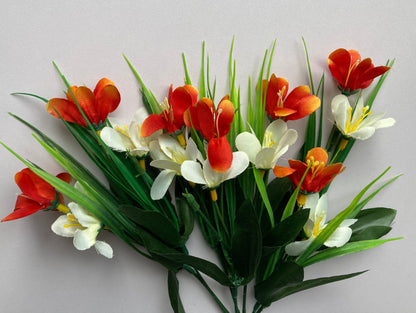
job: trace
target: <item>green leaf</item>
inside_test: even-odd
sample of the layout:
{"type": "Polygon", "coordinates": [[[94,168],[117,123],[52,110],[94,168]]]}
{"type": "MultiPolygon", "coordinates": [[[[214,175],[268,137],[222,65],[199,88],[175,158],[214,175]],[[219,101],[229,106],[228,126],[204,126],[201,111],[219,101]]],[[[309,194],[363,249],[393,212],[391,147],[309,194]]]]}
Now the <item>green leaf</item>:
{"type": "Polygon", "coordinates": [[[319,252],[314,255],[300,265],[304,267],[320,262],[336,257],[342,256],[355,253],[373,248],[381,245],[387,242],[397,240],[403,238],[394,238],[392,239],[386,239],[366,240],[354,242],[350,242],[341,247],[335,247],[326,249],[319,252]]]}
{"type": "Polygon", "coordinates": [[[231,251],[231,255],[233,262],[233,266],[237,274],[245,280],[243,284],[247,284],[253,277],[260,260],[261,252],[261,242],[262,236],[260,227],[258,223],[258,219],[251,202],[247,200],[242,205],[237,212],[234,228],[234,232],[232,236],[231,251]]]}
{"type": "Polygon", "coordinates": [[[269,217],[271,226],[274,227],[275,223],[273,212],[267,193],[265,184],[262,176],[260,170],[259,170],[254,167],[253,166],[253,171],[258,190],[263,200],[263,202],[267,210],[269,217]]]}
{"type": "Polygon", "coordinates": [[[176,204],[178,212],[179,218],[180,232],[182,240],[182,241],[186,241],[191,233],[192,233],[194,226],[194,217],[191,209],[187,201],[183,198],[176,197],[176,204]]]}
{"type": "Polygon", "coordinates": [[[120,212],[124,213],[127,217],[137,224],[141,226],[156,237],[157,237],[165,243],[173,247],[178,247],[184,243],[178,231],[169,219],[164,216],[160,213],[155,211],[147,211],[138,207],[129,205],[121,205],[120,208],[120,212]]]}
{"type": "Polygon", "coordinates": [[[174,313],[185,313],[185,312],[179,293],[179,283],[174,272],[170,271],[168,271],[168,289],[169,297],[172,309],[173,309],[174,313]]]}
{"type": "Polygon", "coordinates": [[[326,284],[343,280],[354,277],[366,272],[367,271],[361,271],[363,272],[358,272],[344,275],[325,277],[314,279],[304,281],[297,284],[287,285],[289,286],[284,287],[273,293],[273,297],[269,299],[272,302],[279,300],[292,294],[326,284]]]}
{"type": "Polygon", "coordinates": [[[382,237],[389,233],[391,231],[392,227],[386,226],[371,226],[364,229],[354,232],[351,236],[350,240],[351,242],[356,241],[368,240],[377,239],[382,237]]]}
{"type": "Polygon", "coordinates": [[[267,188],[267,192],[273,211],[277,211],[277,210],[281,205],[281,203],[285,197],[290,191],[292,187],[292,182],[289,178],[285,177],[281,178],[276,178],[271,181],[268,185],[267,188]]]}
{"type": "Polygon", "coordinates": [[[276,249],[285,245],[295,240],[303,228],[308,219],[309,215],[310,209],[303,209],[296,212],[292,215],[280,222],[266,234],[263,240],[263,245],[266,247],[275,247],[276,249]]]}
{"type": "Polygon", "coordinates": [[[188,265],[201,272],[207,275],[215,280],[219,283],[225,286],[231,286],[232,283],[226,274],[215,264],[211,262],[204,259],[189,255],[181,253],[166,253],[160,255],[167,259],[175,262],[188,265]]]}
{"type": "Polygon", "coordinates": [[[273,302],[281,298],[281,294],[289,287],[296,286],[303,281],[304,276],[304,272],[302,267],[297,264],[293,262],[283,262],[277,264],[275,271],[265,280],[259,283],[255,287],[255,294],[256,300],[264,306],[269,306],[273,302]]]}
{"type": "Polygon", "coordinates": [[[361,231],[369,227],[374,226],[390,226],[394,220],[396,215],[396,210],[388,208],[379,207],[377,208],[373,208],[360,211],[355,217],[357,220],[352,226],[351,224],[351,229],[355,232],[361,231]]]}

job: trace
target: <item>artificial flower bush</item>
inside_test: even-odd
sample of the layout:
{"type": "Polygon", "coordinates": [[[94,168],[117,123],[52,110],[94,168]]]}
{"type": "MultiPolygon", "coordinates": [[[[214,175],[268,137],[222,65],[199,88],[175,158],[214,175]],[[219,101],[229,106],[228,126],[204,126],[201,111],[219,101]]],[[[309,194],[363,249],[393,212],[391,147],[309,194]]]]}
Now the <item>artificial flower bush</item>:
{"type": "Polygon", "coordinates": [[[240,88],[236,86],[235,68],[230,51],[230,90],[217,101],[214,83],[210,82],[204,47],[202,70],[198,87],[192,83],[185,61],[185,85],[174,88],[170,86],[167,98],[160,100],[150,91],[131,63],[126,59],[141,87],[144,104],[126,124],[107,117],[119,106],[121,97],[116,85],[107,78],[101,79],[93,91],[86,87],[73,87],[56,67],[67,88],[67,99],[34,97],[45,101],[47,112],[61,119],[64,125],[107,179],[103,183],[59,144],[33,125],[12,114],[18,120],[32,129],[41,145],[67,172],[55,177],[2,144],[28,167],[16,175],[16,182],[22,191],[16,202],[15,211],[1,221],[6,221],[24,217],[39,211],[60,210],[63,214],[50,226],[57,235],[73,238],[74,247],[83,251],[94,246],[99,254],[111,259],[117,250],[97,238],[102,231],[110,231],[143,256],[159,263],[168,273],[169,297],[174,313],[185,312],[179,293],[179,286],[176,274],[182,270],[194,276],[214,299],[220,312],[247,312],[247,296],[254,296],[256,301],[251,312],[259,313],[274,302],[289,295],[311,288],[356,276],[363,272],[304,280],[304,273],[307,266],[336,257],[369,249],[395,239],[379,239],[390,231],[396,210],[385,208],[366,208],[369,201],[382,189],[398,177],[393,178],[370,194],[365,194],[385,174],[387,170],[362,189],[346,208],[340,208],[328,201],[331,181],[349,171],[342,165],[357,139],[366,140],[374,134],[375,129],[393,126],[393,118],[383,119],[381,114],[371,114],[370,108],[393,63],[375,68],[370,59],[362,60],[357,51],[339,49],[330,54],[328,61],[329,68],[342,93],[334,97],[331,104],[334,122],[328,141],[323,145],[322,129],[328,125],[323,124],[324,74],[316,91],[310,75],[310,86],[302,85],[290,91],[287,80],[271,73],[271,61],[275,45],[267,52],[255,86],[248,85],[248,103],[241,103],[240,88]],[[217,263],[189,254],[186,244],[197,222],[207,244],[217,255],[217,263]],[[297,159],[289,161],[289,167],[277,164],[301,136],[293,127],[297,123],[308,123],[305,139],[297,159]],[[205,280],[205,275],[230,289],[234,307],[228,309],[205,280]],[[376,87],[364,105],[364,95],[358,91],[368,87],[377,76],[381,76],[376,87]],[[329,210],[340,211],[331,221],[327,218],[329,210]],[[358,98],[349,100],[355,92],[358,98]],[[252,285],[255,291],[248,292],[252,285]],[[67,206],[62,195],[66,195],[67,206]]]}

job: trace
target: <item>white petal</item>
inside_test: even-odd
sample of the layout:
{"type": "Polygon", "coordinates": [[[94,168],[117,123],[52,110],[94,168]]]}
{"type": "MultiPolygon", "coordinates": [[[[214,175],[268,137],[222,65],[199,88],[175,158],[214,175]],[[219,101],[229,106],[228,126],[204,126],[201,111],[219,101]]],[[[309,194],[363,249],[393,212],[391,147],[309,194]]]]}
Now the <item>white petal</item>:
{"type": "Polygon", "coordinates": [[[51,226],[52,231],[56,234],[60,236],[67,237],[73,237],[75,233],[75,231],[80,228],[78,227],[73,227],[75,226],[70,227],[66,227],[64,226],[68,224],[68,219],[67,215],[61,215],[51,226]]]}
{"type": "Polygon", "coordinates": [[[364,106],[363,99],[364,98],[360,97],[357,102],[357,105],[355,106],[353,116],[352,116],[350,124],[353,125],[362,117],[363,111],[364,106]]]}
{"type": "Polygon", "coordinates": [[[374,135],[375,131],[375,128],[372,126],[369,126],[365,127],[360,127],[358,130],[351,133],[348,135],[351,136],[353,138],[361,140],[365,140],[369,138],[374,135]]]}
{"type": "Polygon", "coordinates": [[[193,161],[187,160],[189,161],[184,161],[184,162],[181,167],[181,173],[182,175],[187,181],[192,182],[197,184],[201,184],[205,185],[206,183],[202,169],[201,164],[195,161],[193,161]]]}
{"type": "Polygon", "coordinates": [[[314,211],[318,203],[319,199],[319,193],[311,193],[306,196],[305,205],[304,203],[304,208],[307,209],[307,208],[311,209],[310,217],[312,215],[313,215],[312,211],[314,211]]]}
{"type": "MultiPolygon", "coordinates": [[[[287,130],[287,123],[282,120],[279,119],[274,121],[266,128],[265,133],[270,132],[271,134],[271,139],[276,142],[275,143],[277,146],[277,144],[281,139],[284,135],[284,134],[287,130]]],[[[264,147],[264,143],[263,141],[263,145],[264,147]]]]}
{"type": "Polygon", "coordinates": [[[84,250],[88,249],[94,245],[96,241],[96,238],[98,234],[98,231],[99,227],[89,227],[89,228],[82,230],[79,229],[75,231],[73,243],[76,249],[80,250],[84,250]]]}
{"type": "MultiPolygon", "coordinates": [[[[315,223],[319,223],[320,229],[322,229],[323,228],[326,221],[326,217],[328,208],[328,202],[327,195],[326,193],[320,197],[316,205],[310,212],[310,217],[315,223]]],[[[318,194],[320,193],[315,193],[318,194]]]]}
{"type": "Polygon", "coordinates": [[[385,118],[387,119],[382,119],[378,121],[374,124],[374,126],[376,129],[380,128],[384,128],[393,126],[394,125],[396,121],[392,118],[385,118]]]}
{"type": "Polygon", "coordinates": [[[340,247],[344,245],[344,244],[348,242],[351,236],[352,232],[351,228],[347,227],[338,227],[331,235],[328,239],[324,244],[325,246],[330,247],[340,247]]]}
{"type": "Polygon", "coordinates": [[[249,160],[247,155],[246,153],[241,151],[238,151],[233,153],[233,160],[230,169],[225,172],[225,180],[231,179],[239,175],[243,172],[245,171],[249,164],[249,160]]]}
{"type": "Polygon", "coordinates": [[[141,107],[134,113],[133,117],[133,121],[140,125],[143,124],[144,120],[149,116],[147,110],[145,109],[147,108],[141,107]]]}
{"type": "Polygon", "coordinates": [[[276,154],[276,149],[272,147],[268,148],[264,148],[258,153],[256,157],[255,164],[256,168],[261,169],[269,169],[273,168],[276,162],[275,161],[277,152],[276,154]]]}
{"type": "Polygon", "coordinates": [[[342,221],[339,227],[348,227],[354,224],[357,220],[358,219],[344,219],[346,220],[342,221]]]}
{"type": "Polygon", "coordinates": [[[308,238],[312,237],[313,235],[315,224],[316,223],[309,218],[305,224],[303,228],[303,229],[305,233],[308,238]]]}
{"type": "Polygon", "coordinates": [[[334,117],[336,124],[341,131],[341,132],[345,134],[345,130],[346,124],[349,119],[349,111],[350,105],[346,96],[342,95],[337,95],[332,99],[331,106],[332,113],[334,117]]]}
{"type": "Polygon", "coordinates": [[[94,246],[97,252],[102,255],[106,257],[111,259],[113,256],[113,250],[111,246],[107,243],[103,241],[96,241],[95,245],[94,246]]]}
{"type": "Polygon", "coordinates": [[[100,221],[89,213],[89,212],[74,202],[72,202],[68,204],[68,206],[70,210],[75,217],[82,226],[87,227],[90,225],[96,224],[100,224],[100,221]]]}
{"type": "Polygon", "coordinates": [[[158,160],[162,159],[163,160],[167,160],[168,158],[163,152],[160,148],[158,141],[153,141],[149,143],[150,155],[153,160],[158,160]]]}
{"type": "Polygon", "coordinates": [[[121,151],[121,152],[130,150],[135,148],[135,147],[129,137],[114,129],[110,127],[104,127],[101,132],[100,136],[104,143],[112,149],[117,151],[121,151]]]}
{"type": "Polygon", "coordinates": [[[156,178],[151,188],[151,192],[150,194],[152,199],[154,200],[158,200],[162,198],[163,198],[176,174],[176,172],[169,170],[162,170],[156,178]]]}
{"type": "Polygon", "coordinates": [[[161,135],[158,139],[159,144],[161,149],[165,154],[168,158],[173,159],[173,153],[177,153],[181,156],[185,156],[186,153],[185,150],[176,139],[168,135],[161,135]]]}
{"type": "Polygon", "coordinates": [[[151,166],[162,169],[168,169],[174,171],[178,174],[180,174],[181,165],[173,161],[169,160],[155,160],[150,163],[151,166]]]}
{"type": "Polygon", "coordinates": [[[198,160],[202,162],[203,160],[202,154],[201,153],[192,138],[190,138],[187,142],[186,149],[186,153],[188,161],[189,160],[195,161],[198,160]]]}
{"type": "Polygon", "coordinates": [[[285,247],[285,251],[288,255],[292,256],[296,256],[300,255],[303,251],[305,251],[307,247],[311,244],[314,238],[314,237],[309,238],[309,239],[301,241],[296,241],[289,244],[285,247]]]}
{"type": "Polygon", "coordinates": [[[244,133],[240,133],[236,138],[236,141],[235,141],[237,149],[246,153],[250,161],[250,162],[255,163],[256,161],[256,155],[260,152],[261,148],[261,145],[257,137],[253,134],[246,132],[242,132],[244,133]]]}
{"type": "MultiPolygon", "coordinates": [[[[214,171],[211,166],[208,159],[206,159],[203,164],[203,175],[205,179],[206,185],[206,186],[210,188],[214,188],[221,184],[226,178],[226,172],[223,173],[214,171]]],[[[243,153],[245,152],[240,152],[243,153]]],[[[234,163],[234,158],[233,161],[234,163]]]]}

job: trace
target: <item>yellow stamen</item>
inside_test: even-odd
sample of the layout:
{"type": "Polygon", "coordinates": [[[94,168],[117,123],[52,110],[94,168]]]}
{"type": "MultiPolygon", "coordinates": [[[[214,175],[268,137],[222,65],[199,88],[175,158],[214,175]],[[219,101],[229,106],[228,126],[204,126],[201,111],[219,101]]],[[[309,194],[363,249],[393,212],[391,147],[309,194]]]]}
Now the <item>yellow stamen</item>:
{"type": "Polygon", "coordinates": [[[353,132],[356,131],[360,124],[366,117],[372,113],[372,111],[369,111],[369,107],[367,106],[362,109],[362,113],[359,119],[353,124],[351,124],[352,120],[352,109],[350,106],[349,111],[349,116],[345,129],[345,133],[348,134],[353,132]]]}
{"type": "Polygon", "coordinates": [[[67,214],[69,211],[69,210],[66,206],[61,203],[57,206],[57,208],[56,209],[63,213],[67,214]]]}
{"type": "Polygon", "coordinates": [[[146,170],[146,166],[145,159],[140,159],[139,162],[140,165],[145,172],[146,170]]]}
{"type": "Polygon", "coordinates": [[[183,134],[179,134],[177,137],[177,138],[179,142],[183,148],[186,148],[186,142],[183,134]]]}
{"type": "Polygon", "coordinates": [[[282,86],[284,87],[280,90],[279,89],[278,96],[277,107],[282,108],[283,106],[283,99],[282,95],[283,95],[286,89],[286,86],[282,86]]]}
{"type": "Polygon", "coordinates": [[[324,218],[324,214],[321,214],[317,222],[316,220],[314,225],[313,232],[313,236],[316,237],[317,237],[322,230],[320,227],[320,224],[323,218],[324,218]]]}
{"type": "Polygon", "coordinates": [[[171,151],[171,160],[179,164],[181,164],[185,161],[185,157],[181,155],[181,154],[170,147],[167,147],[167,149],[170,153],[171,151]]]}
{"type": "Polygon", "coordinates": [[[212,201],[216,202],[218,198],[218,196],[216,190],[217,189],[212,189],[214,190],[210,190],[211,197],[212,201]]]}
{"type": "Polygon", "coordinates": [[[276,142],[274,141],[272,137],[273,133],[272,132],[267,130],[264,135],[263,144],[264,147],[268,147],[268,148],[273,146],[276,142]]]}
{"type": "Polygon", "coordinates": [[[350,75],[352,71],[360,62],[360,60],[358,60],[349,68],[348,72],[347,77],[345,81],[344,86],[346,86],[348,82],[350,75]]]}
{"type": "Polygon", "coordinates": [[[67,220],[68,224],[64,224],[63,226],[64,228],[75,227],[83,227],[78,221],[72,213],[68,213],[70,214],[67,214],[68,219],[67,220]]]}
{"type": "Polygon", "coordinates": [[[128,127],[125,125],[124,125],[121,127],[117,125],[116,128],[116,130],[120,132],[126,136],[130,138],[128,131],[128,127]]]}
{"type": "Polygon", "coordinates": [[[325,167],[325,163],[323,162],[315,161],[313,156],[311,156],[306,160],[306,164],[309,166],[312,173],[312,175],[311,179],[313,179],[320,171],[322,167],[325,167]]]}

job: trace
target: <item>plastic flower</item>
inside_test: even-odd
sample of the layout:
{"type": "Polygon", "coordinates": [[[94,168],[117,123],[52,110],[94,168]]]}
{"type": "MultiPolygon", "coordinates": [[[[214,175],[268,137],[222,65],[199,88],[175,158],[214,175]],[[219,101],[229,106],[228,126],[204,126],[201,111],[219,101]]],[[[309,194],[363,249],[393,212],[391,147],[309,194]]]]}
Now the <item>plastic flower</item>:
{"type": "Polygon", "coordinates": [[[362,140],[368,139],[370,137],[374,134],[376,129],[381,128],[390,127],[395,124],[395,120],[391,118],[382,119],[385,113],[372,114],[368,106],[364,107],[362,97],[359,98],[356,106],[354,112],[346,96],[344,95],[336,95],[331,102],[331,108],[335,119],[336,125],[344,136],[362,140]]]}
{"type": "Polygon", "coordinates": [[[266,106],[265,108],[267,113],[272,119],[281,118],[285,120],[296,120],[304,117],[314,112],[320,105],[320,98],[310,94],[310,90],[308,86],[299,86],[292,90],[289,95],[287,95],[289,87],[288,81],[283,78],[277,78],[273,73],[267,85],[266,106]]]}
{"type": "Polygon", "coordinates": [[[275,166],[273,171],[277,177],[289,177],[295,186],[297,187],[309,165],[310,167],[300,188],[301,191],[305,193],[315,193],[320,191],[332,181],[337,175],[343,171],[342,163],[338,163],[327,166],[326,165],[328,161],[328,153],[323,149],[318,147],[312,149],[307,153],[305,163],[298,160],[289,160],[289,167],[275,166]]]}
{"type": "MultiPolygon", "coordinates": [[[[28,168],[26,168],[15,174],[15,181],[22,192],[17,198],[14,211],[6,217],[1,220],[3,222],[13,220],[27,216],[42,210],[50,210],[58,208],[65,211],[66,207],[62,205],[63,201],[62,195],[56,191],[54,187],[38,176],[28,168]]],[[[57,177],[69,183],[72,178],[68,173],[61,173],[57,175],[57,177]]]]}
{"type": "Polygon", "coordinates": [[[111,122],[112,127],[105,127],[100,131],[100,136],[104,143],[114,150],[122,152],[127,152],[133,156],[144,157],[149,153],[149,144],[152,140],[156,140],[162,131],[160,130],[147,137],[140,137],[140,127],[147,115],[145,109],[142,108],[137,110],[132,121],[129,126],[120,124],[113,120],[111,122]]]}
{"type": "Polygon", "coordinates": [[[368,87],[372,83],[373,79],[383,74],[390,69],[390,67],[382,66],[374,67],[370,58],[362,60],[360,54],[354,50],[348,50],[340,48],[331,53],[328,58],[328,66],[332,75],[338,82],[339,88],[348,95],[359,89],[363,89],[368,87]]]}
{"type": "MultiPolygon", "coordinates": [[[[70,88],[76,100],[90,122],[97,127],[107,118],[108,114],[114,111],[118,106],[120,102],[120,95],[118,89],[115,87],[113,82],[106,78],[102,78],[97,84],[93,92],[88,88],[84,86],[79,87],[73,86],[70,88]]],[[[85,127],[87,123],[78,108],[71,94],[68,89],[67,95],[67,99],[58,98],[54,98],[49,101],[46,106],[47,111],[54,116],[59,118],[61,117],[66,121],[76,123],[85,127]]]]}
{"type": "Polygon", "coordinates": [[[219,186],[223,182],[230,179],[234,178],[239,175],[248,167],[249,161],[247,154],[244,152],[239,151],[233,153],[232,163],[229,169],[225,172],[218,172],[214,170],[208,160],[203,161],[202,163],[197,161],[184,161],[182,165],[181,170],[182,175],[187,181],[195,183],[204,185],[208,188],[213,189],[219,186]]]}
{"type": "Polygon", "coordinates": [[[184,112],[191,106],[197,102],[198,90],[190,85],[186,85],[179,87],[172,91],[172,84],[170,87],[168,99],[164,103],[162,107],[163,111],[160,115],[152,114],[143,122],[140,132],[140,136],[145,137],[149,136],[158,130],[164,129],[168,134],[173,133],[180,129],[184,126],[184,112]]]}
{"type": "Polygon", "coordinates": [[[294,144],[297,138],[297,131],[292,129],[287,130],[287,124],[282,120],[275,120],[266,128],[262,144],[254,134],[247,132],[240,133],[236,138],[236,146],[239,151],[243,151],[247,154],[250,161],[259,169],[270,169],[274,167],[279,157],[283,155],[288,150],[289,146],[294,144]]]}
{"type": "MultiPolygon", "coordinates": [[[[327,211],[328,207],[327,194],[322,195],[319,199],[319,193],[307,195],[305,207],[311,209],[308,220],[303,228],[304,232],[308,239],[301,241],[296,241],[287,245],[285,249],[286,253],[291,256],[298,256],[304,251],[326,226],[327,211]]],[[[353,230],[349,227],[357,221],[356,219],[345,219],[324,243],[325,246],[330,247],[341,247],[349,241],[353,230]]]]}
{"type": "Polygon", "coordinates": [[[196,105],[190,108],[188,112],[185,113],[185,121],[186,125],[200,131],[203,136],[208,142],[208,147],[207,151],[208,155],[208,159],[212,169],[217,172],[226,172],[232,164],[233,156],[232,150],[226,136],[230,130],[230,126],[234,116],[234,107],[228,96],[225,96],[220,102],[216,110],[215,109],[211,99],[205,98],[200,99],[196,105]]]}
{"type": "Polygon", "coordinates": [[[153,161],[149,164],[152,166],[162,170],[153,182],[151,189],[151,199],[156,200],[161,199],[165,194],[176,175],[181,175],[181,165],[187,160],[203,160],[202,156],[196,145],[192,139],[189,139],[185,150],[176,139],[168,135],[161,135],[157,141],[152,141],[150,144],[150,151],[153,161]]]}
{"type": "Polygon", "coordinates": [[[77,204],[77,203],[72,202],[68,204],[70,212],[65,215],[60,216],[52,225],[51,228],[54,233],[60,236],[67,237],[73,237],[73,243],[76,249],[81,250],[85,250],[94,246],[98,253],[108,258],[113,258],[113,251],[110,245],[103,241],[96,240],[96,238],[103,226],[99,220],[77,204]]]}

